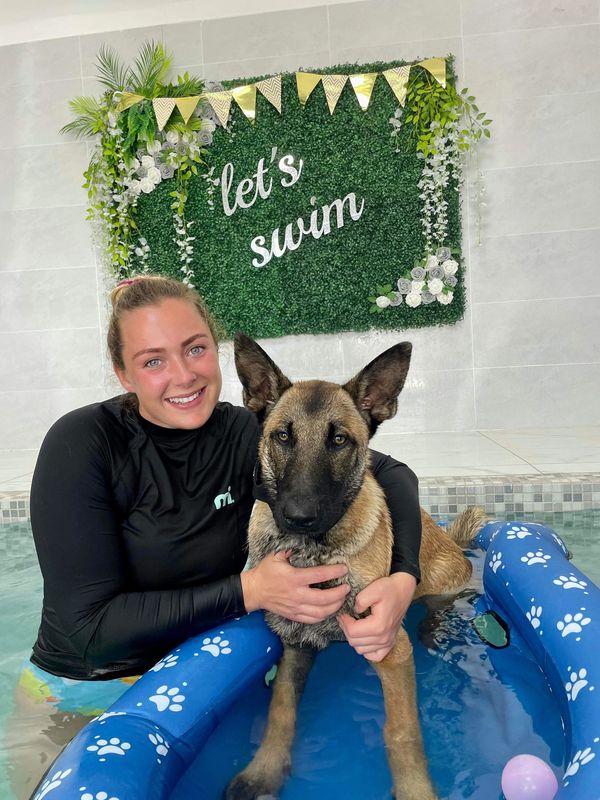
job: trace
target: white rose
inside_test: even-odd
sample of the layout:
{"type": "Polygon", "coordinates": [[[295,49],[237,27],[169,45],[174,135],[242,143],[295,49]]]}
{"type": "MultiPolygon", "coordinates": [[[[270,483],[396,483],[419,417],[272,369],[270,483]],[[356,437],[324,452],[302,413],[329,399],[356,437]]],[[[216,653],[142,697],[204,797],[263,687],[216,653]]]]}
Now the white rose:
{"type": "Polygon", "coordinates": [[[154,182],[147,176],[140,180],[140,188],[144,193],[148,193],[152,192],[155,186],[154,182]]]}
{"type": "Polygon", "coordinates": [[[405,301],[408,306],[415,308],[421,305],[422,299],[421,294],[417,292],[413,291],[406,295],[405,301]]]}
{"type": "Polygon", "coordinates": [[[156,167],[151,167],[148,171],[146,177],[152,181],[156,185],[161,182],[161,178],[162,178],[160,170],[156,167]]]}
{"type": "Polygon", "coordinates": [[[432,295],[439,295],[442,291],[444,287],[442,280],[438,279],[431,279],[428,283],[428,288],[432,295]]]}
{"type": "Polygon", "coordinates": [[[216,128],[214,121],[208,118],[202,118],[200,130],[205,131],[214,132],[216,128]]]}
{"type": "Polygon", "coordinates": [[[134,179],[130,181],[129,185],[129,189],[133,194],[137,196],[141,193],[141,189],[140,180],[134,179]]]}
{"type": "Polygon", "coordinates": [[[378,296],[376,299],[376,305],[380,308],[385,308],[389,306],[390,306],[391,302],[389,298],[383,295],[382,296],[378,296]]]}
{"type": "Polygon", "coordinates": [[[153,156],[148,155],[144,155],[141,159],[141,166],[147,170],[151,168],[155,167],[155,162],[153,156]]]}
{"type": "Polygon", "coordinates": [[[411,292],[414,293],[418,293],[420,294],[424,287],[425,283],[425,281],[412,281],[411,284],[411,292]]]}
{"type": "Polygon", "coordinates": [[[434,255],[429,255],[427,259],[426,265],[426,269],[430,269],[434,267],[438,266],[439,263],[437,257],[434,255]]]}
{"type": "Polygon", "coordinates": [[[453,292],[448,292],[446,293],[438,294],[436,300],[442,304],[447,305],[451,303],[453,299],[453,292]]]}
{"type": "Polygon", "coordinates": [[[179,142],[179,134],[175,131],[169,131],[166,135],[166,141],[171,145],[177,145],[179,142]]]}
{"type": "Polygon", "coordinates": [[[458,268],[458,263],[452,259],[448,259],[442,263],[442,266],[446,275],[453,275],[457,272],[458,268]]]}
{"type": "Polygon", "coordinates": [[[140,161],[136,158],[134,158],[131,164],[131,167],[133,171],[137,171],[140,167],[140,161]]]}
{"type": "Polygon", "coordinates": [[[147,144],[147,147],[146,147],[148,154],[153,155],[161,151],[161,144],[158,140],[154,140],[152,143],[147,144]]]}

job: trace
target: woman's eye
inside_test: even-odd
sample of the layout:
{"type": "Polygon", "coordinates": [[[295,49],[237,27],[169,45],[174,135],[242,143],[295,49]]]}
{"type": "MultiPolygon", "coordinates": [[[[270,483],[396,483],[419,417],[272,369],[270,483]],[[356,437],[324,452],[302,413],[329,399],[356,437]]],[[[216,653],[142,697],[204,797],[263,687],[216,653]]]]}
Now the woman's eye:
{"type": "Polygon", "coordinates": [[[201,345],[196,345],[192,347],[191,346],[189,353],[193,356],[201,355],[204,352],[205,348],[201,345]]]}
{"type": "Polygon", "coordinates": [[[347,437],[345,435],[341,434],[336,434],[333,439],[334,443],[336,446],[340,446],[344,445],[347,441],[347,437]]]}
{"type": "Polygon", "coordinates": [[[289,434],[285,431],[278,431],[277,436],[278,440],[283,443],[287,443],[289,440],[289,434]]]}
{"type": "Polygon", "coordinates": [[[159,359],[155,358],[148,361],[144,364],[145,367],[149,367],[152,368],[156,367],[161,363],[159,359]]]}

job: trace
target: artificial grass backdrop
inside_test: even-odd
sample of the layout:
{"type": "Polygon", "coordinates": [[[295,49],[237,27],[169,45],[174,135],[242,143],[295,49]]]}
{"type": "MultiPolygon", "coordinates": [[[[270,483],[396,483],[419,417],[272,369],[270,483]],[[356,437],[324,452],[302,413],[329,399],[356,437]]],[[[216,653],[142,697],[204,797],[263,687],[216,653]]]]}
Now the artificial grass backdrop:
{"type": "MultiPolygon", "coordinates": [[[[416,156],[414,133],[410,124],[403,126],[399,138],[400,153],[396,153],[389,119],[399,104],[384,77],[378,76],[368,110],[363,112],[348,81],[332,116],[329,112],[321,83],[316,87],[304,108],[299,103],[294,72],[282,77],[282,115],[257,91],[256,124],[250,124],[236,104],[232,103],[233,134],[219,127],[205,157],[208,169],[214,167],[213,177],[220,177],[225,164],[232,162],[234,173],[228,203],[233,206],[237,185],[244,178],[252,178],[255,185],[246,187],[245,203],[255,195],[258,160],[263,159],[265,192],[272,178],[272,190],[267,200],[258,196],[251,208],[238,208],[231,216],[224,213],[220,186],[214,187],[214,208],[209,207],[209,184],[203,174],[192,178],[185,219],[194,221],[194,283],[230,336],[238,330],[259,338],[301,333],[323,333],[374,328],[395,329],[454,322],[464,314],[464,292],[461,268],[452,303],[446,306],[436,302],[413,309],[403,304],[373,315],[368,297],[382,284],[393,284],[424,255],[418,184],[423,164],[416,156]],[[256,269],[251,260],[265,260],[249,246],[256,236],[264,237],[269,250],[274,229],[279,228],[279,242],[283,244],[286,225],[293,223],[293,241],[299,240],[298,217],[308,230],[312,211],[354,192],[357,210],[365,200],[361,217],[353,222],[347,201],[344,206],[343,227],[338,228],[336,208],[331,209],[331,232],[316,239],[306,234],[298,248],[256,269]],[[282,187],[281,180],[292,181],[277,166],[284,155],[293,155],[296,168],[303,162],[301,177],[292,186],[282,187]]],[[[138,218],[140,233],[150,244],[150,269],[181,278],[170,206],[173,181],[164,181],[151,195],[139,197],[138,218]]],[[[458,194],[448,189],[448,243],[453,247],[460,247],[460,222],[458,194]]],[[[321,73],[358,73],[380,71],[406,62],[388,62],[312,70],[321,73]]],[[[226,82],[228,88],[261,79],[226,82]]],[[[449,68],[448,80],[455,80],[449,68]]]]}

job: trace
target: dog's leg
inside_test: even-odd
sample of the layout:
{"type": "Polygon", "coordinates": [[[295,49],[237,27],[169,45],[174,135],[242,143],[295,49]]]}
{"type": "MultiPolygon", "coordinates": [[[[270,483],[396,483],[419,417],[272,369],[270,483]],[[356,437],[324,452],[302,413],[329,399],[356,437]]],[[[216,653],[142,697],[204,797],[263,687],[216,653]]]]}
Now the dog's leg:
{"type": "Polygon", "coordinates": [[[386,719],[384,734],[390,768],[393,779],[396,800],[437,800],[437,796],[430,779],[424,752],[417,708],[415,670],[411,644],[405,631],[400,629],[395,645],[387,656],[380,663],[373,663],[382,683],[385,703],[386,719]]]}
{"type": "Polygon", "coordinates": [[[286,646],[279,666],[269,711],[266,729],[260,746],[248,767],[235,777],[228,786],[225,795],[226,800],[254,800],[258,798],[275,798],[290,768],[291,757],[290,753],[295,731],[298,704],[316,652],[310,648],[294,648],[286,646]]]}

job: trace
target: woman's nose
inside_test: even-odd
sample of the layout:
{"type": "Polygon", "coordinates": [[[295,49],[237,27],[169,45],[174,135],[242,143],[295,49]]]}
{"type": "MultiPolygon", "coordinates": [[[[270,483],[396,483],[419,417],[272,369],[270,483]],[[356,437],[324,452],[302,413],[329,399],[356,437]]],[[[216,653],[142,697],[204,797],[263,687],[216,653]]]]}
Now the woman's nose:
{"type": "Polygon", "coordinates": [[[190,366],[185,359],[177,359],[173,366],[173,379],[178,383],[184,385],[190,384],[195,380],[196,376],[190,366]]]}

